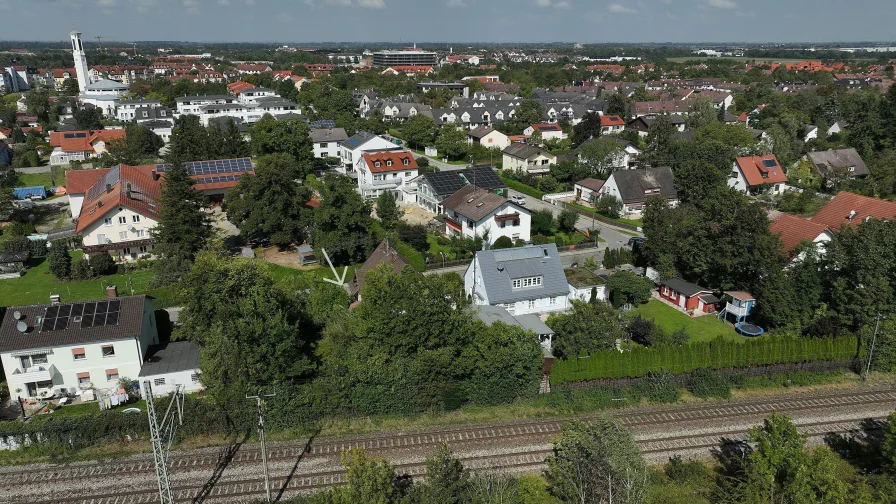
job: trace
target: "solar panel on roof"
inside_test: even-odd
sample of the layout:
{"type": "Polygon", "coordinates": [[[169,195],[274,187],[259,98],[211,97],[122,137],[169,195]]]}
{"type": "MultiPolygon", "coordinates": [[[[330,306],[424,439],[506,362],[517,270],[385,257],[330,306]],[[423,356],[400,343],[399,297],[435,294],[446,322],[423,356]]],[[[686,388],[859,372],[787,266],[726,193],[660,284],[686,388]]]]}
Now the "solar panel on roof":
{"type": "Polygon", "coordinates": [[[95,312],[96,304],[95,302],[91,302],[89,303],[85,303],[84,308],[83,314],[86,315],[93,315],[95,312]]]}
{"type": "Polygon", "coordinates": [[[84,315],[82,318],[81,325],[82,323],[82,328],[88,328],[93,326],[94,319],[94,315],[84,315]]]}
{"type": "Polygon", "coordinates": [[[107,312],[108,305],[108,301],[98,301],[96,305],[96,314],[105,313],[107,312]]]}
{"type": "Polygon", "coordinates": [[[51,306],[47,307],[45,314],[45,318],[55,318],[57,315],[59,311],[59,306],[53,305],[55,306],[51,306]]]}
{"type": "Polygon", "coordinates": [[[67,329],[69,320],[69,317],[60,317],[55,320],[54,330],[58,331],[59,330],[63,330],[67,329]]]}
{"type": "Polygon", "coordinates": [[[42,322],[41,329],[41,331],[48,331],[52,330],[55,324],[55,318],[44,318],[42,322]]]}
{"type": "Polygon", "coordinates": [[[764,159],[766,160],[762,160],[763,164],[766,168],[773,168],[777,167],[777,164],[775,160],[769,159],[764,159]]]}
{"type": "Polygon", "coordinates": [[[71,316],[74,317],[78,317],[82,315],[83,313],[84,308],[84,304],[82,303],[77,303],[79,304],[72,305],[72,309],[71,316]]]}
{"type": "Polygon", "coordinates": [[[118,312],[110,312],[107,316],[105,325],[117,325],[119,320],[120,313],[118,312]]]}
{"type": "Polygon", "coordinates": [[[67,317],[71,314],[72,306],[70,305],[61,305],[58,312],[57,317],[67,317]]]}
{"type": "Polygon", "coordinates": [[[109,312],[119,312],[120,310],[120,306],[121,302],[118,300],[113,300],[109,302],[108,311],[109,312]]]}

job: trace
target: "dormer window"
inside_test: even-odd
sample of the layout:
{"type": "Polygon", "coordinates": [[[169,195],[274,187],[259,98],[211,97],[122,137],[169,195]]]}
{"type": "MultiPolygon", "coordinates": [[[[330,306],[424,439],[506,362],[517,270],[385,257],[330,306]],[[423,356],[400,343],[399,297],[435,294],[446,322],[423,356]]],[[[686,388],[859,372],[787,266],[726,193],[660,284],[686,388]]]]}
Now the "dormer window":
{"type": "Polygon", "coordinates": [[[387,159],[386,164],[387,167],[391,167],[392,165],[392,161],[387,159]]]}
{"type": "Polygon", "coordinates": [[[374,163],[374,167],[379,168],[381,165],[380,161],[375,161],[374,163]]]}
{"type": "Polygon", "coordinates": [[[410,165],[409,164],[409,159],[405,158],[403,160],[403,164],[406,166],[410,165]]]}

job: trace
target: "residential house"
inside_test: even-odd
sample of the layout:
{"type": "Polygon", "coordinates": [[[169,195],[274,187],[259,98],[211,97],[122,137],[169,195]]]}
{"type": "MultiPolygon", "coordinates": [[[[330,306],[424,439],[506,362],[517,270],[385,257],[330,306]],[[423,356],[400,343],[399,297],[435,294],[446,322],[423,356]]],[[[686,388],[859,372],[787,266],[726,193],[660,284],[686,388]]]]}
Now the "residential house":
{"type": "Polygon", "coordinates": [[[472,185],[499,194],[507,194],[507,189],[506,185],[491,166],[476,166],[471,169],[461,170],[450,170],[424,173],[414,180],[418,187],[417,196],[417,202],[420,207],[430,212],[438,214],[444,214],[443,201],[465,186],[472,185]]]}
{"type": "Polygon", "coordinates": [[[257,75],[263,73],[272,71],[271,67],[266,64],[240,64],[236,66],[236,70],[243,75],[257,75]]]}
{"type": "Polygon", "coordinates": [[[514,203],[503,196],[474,185],[466,185],[441,203],[446,215],[446,234],[450,236],[459,236],[472,238],[481,237],[491,245],[503,235],[514,241],[519,240],[526,241],[530,239],[531,221],[531,213],[525,208],[514,203]]]}
{"type": "Polygon", "coordinates": [[[492,325],[496,322],[501,322],[509,326],[522,328],[524,330],[534,333],[541,345],[546,359],[552,358],[552,340],[555,332],[543,322],[539,316],[535,314],[531,314],[511,315],[503,306],[480,305],[475,308],[477,317],[488,326],[492,325]]]}
{"type": "Polygon", "coordinates": [[[814,125],[808,125],[805,130],[803,141],[808,142],[811,140],[818,138],[818,127],[814,125]]]}
{"type": "Polygon", "coordinates": [[[466,270],[464,276],[465,291],[471,296],[475,305],[501,306],[512,316],[534,313],[543,313],[565,311],[569,305],[569,287],[555,243],[506,249],[478,251],[473,260],[466,270]]]}
{"type": "Polygon", "coordinates": [[[502,169],[523,171],[529,174],[539,176],[549,173],[551,165],[556,164],[557,160],[556,156],[535,146],[518,143],[513,143],[502,151],[502,169]]]}
{"type": "Polygon", "coordinates": [[[652,197],[660,197],[665,199],[669,205],[675,207],[678,203],[677,192],[674,185],[674,176],[670,167],[659,167],[629,170],[624,170],[613,172],[601,189],[599,193],[612,195],[623,203],[623,214],[639,216],[645,208],[646,200],[652,197]]]}
{"type": "Polygon", "coordinates": [[[351,173],[357,171],[358,165],[365,162],[363,158],[363,153],[394,152],[402,152],[406,150],[403,147],[379,136],[366,131],[360,130],[353,136],[339,143],[339,156],[342,162],[342,171],[346,173],[351,173]]]}
{"type": "Polygon", "coordinates": [[[773,212],[771,216],[770,233],[778,237],[782,244],[785,254],[789,257],[797,260],[803,258],[795,253],[800,244],[809,243],[815,244],[817,252],[824,253],[826,243],[832,240],[833,234],[825,225],[819,222],[815,222],[782,212],[773,212]]]}
{"type": "Polygon", "coordinates": [[[608,297],[605,280],[586,268],[567,268],[564,271],[569,287],[569,301],[576,300],[586,302],[590,302],[593,294],[595,300],[607,301],[608,297]]]}
{"type": "Polygon", "coordinates": [[[769,192],[773,194],[782,194],[787,187],[787,177],[774,154],[769,154],[761,156],[750,156],[740,157],[735,161],[732,173],[728,181],[728,185],[746,194],[755,194],[761,192],[769,192]]]}
{"type": "Polygon", "coordinates": [[[602,115],[600,118],[600,128],[602,134],[617,134],[623,132],[626,126],[625,122],[619,115],[602,115]]]}
{"type": "Polygon", "coordinates": [[[471,130],[467,136],[469,145],[478,144],[487,148],[497,148],[502,150],[506,148],[510,145],[510,140],[505,134],[491,127],[481,126],[471,130]]]}
{"type": "Polygon", "coordinates": [[[419,168],[412,152],[408,151],[390,152],[366,153],[362,154],[362,161],[355,165],[358,169],[358,185],[359,191],[363,198],[368,199],[378,198],[385,191],[391,191],[398,202],[416,202],[417,186],[412,182],[418,175],[419,168]]]}
{"type": "Polygon", "coordinates": [[[186,114],[201,115],[201,107],[209,105],[221,105],[238,104],[237,98],[231,95],[203,95],[199,96],[186,96],[175,99],[178,116],[186,114]]]}
{"type": "Polygon", "coordinates": [[[526,128],[523,132],[524,135],[531,136],[537,131],[541,134],[544,141],[553,140],[562,140],[567,138],[567,135],[558,124],[546,123],[542,123],[540,124],[533,124],[526,128]]]}
{"type": "Polygon", "coordinates": [[[606,182],[602,180],[593,178],[588,178],[579,181],[574,184],[575,197],[576,201],[583,201],[593,205],[600,196],[601,190],[606,182]]]}
{"type": "Polygon", "coordinates": [[[50,136],[50,143],[53,148],[50,158],[50,165],[61,165],[76,161],[83,161],[100,155],[106,152],[108,143],[116,139],[126,138],[126,132],[122,129],[108,129],[106,130],[85,130],[61,132],[53,132],[50,136]]]}
{"type": "Polygon", "coordinates": [[[313,146],[314,156],[316,158],[338,157],[339,153],[339,143],[349,139],[344,128],[328,128],[326,129],[311,129],[309,132],[313,146]]]}
{"type": "MultiPolygon", "coordinates": [[[[650,129],[657,119],[654,117],[650,117],[640,116],[628,122],[627,127],[628,130],[637,132],[639,136],[644,137],[648,135],[650,129]]],[[[683,117],[679,115],[669,115],[668,117],[672,124],[678,132],[684,132],[685,128],[685,121],[683,117]]]]}
{"type": "Polygon", "coordinates": [[[5,312],[0,328],[0,358],[11,397],[45,399],[87,393],[86,397],[92,397],[94,390],[117,389],[120,378],[138,378],[144,358],[150,346],[159,342],[152,301],[146,296],[117,297],[113,287],[108,293],[114,297],[95,301],[64,303],[55,300],[52,304],[20,306],[11,306],[5,312]]]}
{"type": "Polygon", "coordinates": [[[148,380],[151,384],[154,396],[163,396],[174,392],[179,385],[183,386],[183,392],[190,393],[200,391],[203,387],[200,381],[201,372],[199,366],[199,346],[195,342],[187,341],[177,341],[150,346],[138,377],[143,391],[142,383],[148,380]]]}
{"type": "Polygon", "coordinates": [[[432,118],[432,107],[419,103],[402,103],[386,102],[383,106],[383,120],[386,122],[403,122],[419,114],[432,118]]]}
{"type": "MultiPolygon", "coordinates": [[[[227,191],[237,185],[242,176],[251,176],[255,175],[254,166],[251,158],[241,158],[187,162],[182,164],[194,182],[193,188],[212,201],[222,201],[227,191]]],[[[164,176],[165,172],[171,168],[171,164],[159,164],[155,165],[145,165],[137,168],[150,170],[154,179],[158,179],[164,176]]]]}
{"type": "Polygon", "coordinates": [[[830,187],[833,180],[857,179],[866,177],[870,172],[862,158],[854,148],[845,148],[843,149],[835,149],[823,151],[810,152],[806,155],[820,175],[827,180],[830,187]]]}
{"type": "Polygon", "coordinates": [[[710,290],[691,283],[687,282],[680,278],[671,278],[661,282],[659,290],[660,297],[672,304],[685,311],[697,311],[705,313],[710,313],[716,310],[716,307],[720,301],[710,290]]]}
{"type": "Polygon", "coordinates": [[[356,270],[353,277],[345,286],[346,289],[351,296],[361,300],[361,294],[364,286],[366,273],[383,265],[387,265],[394,273],[401,273],[405,266],[410,266],[408,260],[390,244],[388,240],[383,240],[371,254],[361,267],[356,270]]]}
{"type": "Polygon", "coordinates": [[[121,100],[118,105],[116,112],[116,118],[120,121],[124,122],[129,121],[133,121],[138,120],[137,109],[154,109],[162,106],[160,100],[148,99],[138,99],[136,100],[121,100]]]}
{"type": "Polygon", "coordinates": [[[856,226],[871,219],[892,220],[896,219],[896,202],[885,201],[844,191],[841,191],[811,219],[812,222],[821,224],[834,232],[839,232],[843,226],[856,226]]]}

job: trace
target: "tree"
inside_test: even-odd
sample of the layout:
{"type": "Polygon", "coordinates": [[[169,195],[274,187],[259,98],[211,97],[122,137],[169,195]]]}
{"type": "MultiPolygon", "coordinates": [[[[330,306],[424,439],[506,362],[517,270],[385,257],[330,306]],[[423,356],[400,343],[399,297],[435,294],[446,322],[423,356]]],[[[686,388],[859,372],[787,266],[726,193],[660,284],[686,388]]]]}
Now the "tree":
{"type": "Polygon", "coordinates": [[[17,114],[18,110],[16,104],[2,100],[0,100],[0,121],[5,127],[14,129],[17,121],[17,114]]]}
{"type": "Polygon", "coordinates": [[[201,125],[198,115],[186,114],[175,120],[175,124],[167,148],[166,160],[170,163],[181,163],[214,159],[213,154],[217,148],[212,145],[208,130],[201,125]]]}
{"type": "Polygon", "coordinates": [[[628,504],[641,504],[647,500],[647,467],[630,433],[618,423],[606,417],[601,417],[588,424],[576,420],[564,425],[562,435],[554,444],[554,457],[547,460],[548,469],[546,475],[551,492],[563,502],[586,504],[599,504],[619,501],[628,504]]]}
{"type": "Polygon", "coordinates": [[[228,219],[239,229],[242,237],[248,240],[268,240],[277,247],[284,248],[294,243],[301,243],[304,239],[311,220],[311,209],[306,206],[312,195],[309,187],[295,183],[300,177],[300,170],[295,159],[287,154],[272,154],[260,158],[256,165],[255,176],[244,176],[240,178],[239,183],[228,192],[224,206],[228,219]]]}
{"type": "Polygon", "coordinates": [[[656,118],[650,128],[646,139],[647,145],[644,155],[653,166],[669,165],[675,141],[674,136],[676,129],[671,120],[667,114],[660,114],[656,118]]]}
{"type": "Polygon", "coordinates": [[[689,107],[685,122],[686,127],[692,130],[696,130],[704,126],[717,121],[717,112],[711,100],[701,97],[692,101],[689,107]]]}
{"type": "Polygon", "coordinates": [[[620,93],[614,93],[608,98],[607,113],[609,115],[618,115],[624,119],[628,120],[628,103],[624,95],[620,93]]]}
{"type": "Polygon", "coordinates": [[[532,234],[536,234],[547,235],[551,234],[553,227],[553,214],[548,210],[537,210],[532,212],[531,219],[531,226],[530,224],[532,234]]]}
{"type": "Polygon", "coordinates": [[[435,143],[436,148],[439,152],[449,158],[454,159],[466,154],[468,147],[466,135],[463,131],[450,125],[447,125],[441,129],[435,143]]]}
{"type": "Polygon", "coordinates": [[[100,252],[98,253],[92,253],[89,258],[89,264],[94,275],[101,276],[116,273],[117,267],[114,260],[108,252],[100,252]]]}
{"type": "Polygon", "coordinates": [[[204,212],[205,197],[193,188],[194,182],[182,165],[176,164],[165,172],[159,201],[159,218],[156,226],[151,232],[154,245],[153,253],[161,257],[155,264],[157,270],[165,274],[156,276],[157,284],[164,278],[171,279],[185,273],[196,254],[203,248],[213,233],[210,217],[204,212]]]}
{"type": "Polygon", "coordinates": [[[220,122],[214,126],[215,132],[212,136],[217,143],[217,154],[216,158],[223,159],[233,159],[247,157],[251,155],[251,150],[249,144],[240,131],[236,123],[232,118],[227,118],[225,129],[220,129],[220,122]]]}
{"type": "Polygon", "coordinates": [[[27,112],[35,115],[40,123],[45,124],[49,123],[51,106],[49,100],[50,96],[48,90],[41,88],[35,88],[25,94],[25,103],[27,112]]]}
{"type": "Polygon", "coordinates": [[[539,101],[531,99],[527,99],[522,101],[516,111],[515,118],[515,122],[516,122],[524,127],[529,125],[543,122],[545,115],[544,107],[539,101]]]}
{"type": "Polygon", "coordinates": [[[52,243],[48,255],[49,271],[58,279],[66,279],[70,277],[72,268],[72,259],[69,253],[67,244],[61,240],[57,240],[52,243]]]}
{"type": "Polygon", "coordinates": [[[601,116],[594,112],[587,112],[582,118],[580,123],[573,127],[571,138],[572,146],[578,146],[590,139],[601,137],[601,116]]]}
{"type": "Polygon", "coordinates": [[[490,247],[490,249],[505,249],[513,247],[513,242],[508,236],[504,235],[499,237],[490,247]]]}
{"type": "Polygon", "coordinates": [[[580,146],[579,151],[579,155],[582,163],[589,171],[589,176],[596,178],[605,179],[609,177],[616,162],[618,157],[623,153],[623,148],[615,138],[611,137],[602,137],[587,141],[580,146]]]}
{"type": "Polygon", "coordinates": [[[596,351],[614,348],[617,340],[622,338],[623,334],[622,328],[617,311],[607,303],[597,300],[587,303],[573,299],[571,312],[551,315],[548,322],[556,334],[552,344],[552,350],[556,356],[563,358],[572,358],[582,355],[588,355],[596,351]]]}
{"type": "Polygon", "coordinates": [[[896,412],[889,414],[886,430],[885,428],[884,438],[881,449],[881,452],[885,460],[891,469],[896,468],[896,412]]]}
{"type": "Polygon", "coordinates": [[[125,128],[125,137],[111,140],[107,148],[107,152],[112,158],[114,164],[138,165],[145,161],[153,163],[157,160],[159,150],[165,145],[161,137],[148,128],[138,124],[127,124],[125,128]]]}
{"type": "Polygon", "coordinates": [[[620,217],[623,207],[623,202],[614,196],[609,194],[602,194],[595,203],[594,207],[597,212],[607,217],[615,219],[620,217]]]}
{"type": "Polygon", "coordinates": [[[276,119],[269,114],[265,114],[261,119],[250,127],[251,149],[254,156],[261,156],[269,154],[286,153],[294,157],[298,163],[300,169],[301,179],[311,172],[314,160],[312,143],[310,137],[310,131],[308,125],[303,120],[290,120],[284,121],[276,119]]]}
{"type": "Polygon", "coordinates": [[[563,209],[558,216],[557,221],[558,229],[562,232],[567,233],[571,233],[575,231],[579,215],[577,211],[571,208],[563,209]]]}
{"type": "Polygon", "coordinates": [[[637,305],[645,303],[649,301],[653,287],[653,283],[650,279],[639,276],[629,271],[618,271],[610,276],[607,283],[607,290],[621,297],[622,302],[629,304],[637,305]]]}
{"type": "Polygon", "coordinates": [[[405,138],[411,145],[416,147],[433,145],[431,144],[435,139],[438,132],[438,126],[432,118],[421,114],[417,114],[406,121],[402,128],[402,132],[405,138]]]}
{"type": "Polygon", "coordinates": [[[461,359],[472,364],[473,369],[469,384],[469,399],[476,404],[487,405],[508,404],[522,397],[533,397],[537,394],[540,380],[543,374],[543,351],[535,334],[516,326],[510,326],[500,322],[496,322],[489,326],[477,325],[476,330],[477,336],[465,350],[461,359]]]}
{"type": "Polygon", "coordinates": [[[421,224],[409,224],[400,220],[397,229],[399,239],[413,248],[425,254],[429,249],[428,234],[425,226],[421,224]]]}
{"type": "Polygon", "coordinates": [[[79,130],[92,130],[103,129],[103,113],[101,109],[95,107],[81,106],[80,107],[76,106],[73,112],[73,117],[75,121],[76,128],[79,130]]]}
{"type": "Polygon", "coordinates": [[[375,246],[371,232],[371,205],[355,191],[356,185],[353,180],[345,176],[327,173],[324,177],[320,195],[321,205],[313,211],[312,243],[319,256],[323,260],[321,249],[325,249],[335,265],[348,265],[363,262],[375,246]]]}
{"type": "Polygon", "coordinates": [[[680,201],[695,204],[700,204],[702,199],[707,197],[727,185],[729,168],[724,171],[709,163],[697,161],[699,162],[690,162],[675,172],[674,184],[680,201]]]}
{"type": "Polygon", "coordinates": [[[423,503],[438,504],[459,504],[466,501],[462,499],[467,492],[467,486],[469,477],[461,462],[451,451],[447,443],[442,442],[437,446],[436,453],[426,457],[426,474],[423,489],[423,503]]]}
{"type": "Polygon", "coordinates": [[[334,503],[339,504],[365,503],[386,504],[400,504],[404,495],[406,486],[398,485],[399,479],[388,461],[378,458],[370,458],[365,455],[363,449],[352,449],[342,453],[342,463],[346,471],[346,485],[334,490],[334,503]]]}
{"type": "Polygon", "coordinates": [[[394,230],[400,221],[400,212],[396,202],[394,194],[389,190],[385,190],[377,199],[376,208],[376,212],[385,230],[390,231],[394,230]]]}

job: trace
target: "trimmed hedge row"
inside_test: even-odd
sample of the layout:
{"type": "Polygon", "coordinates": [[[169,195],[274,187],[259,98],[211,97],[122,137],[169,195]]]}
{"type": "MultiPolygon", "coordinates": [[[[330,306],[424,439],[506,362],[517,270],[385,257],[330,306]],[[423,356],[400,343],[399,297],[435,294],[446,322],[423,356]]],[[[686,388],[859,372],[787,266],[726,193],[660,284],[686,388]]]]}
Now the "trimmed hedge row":
{"type": "Polygon", "coordinates": [[[508,178],[504,176],[500,176],[501,180],[510,188],[516,191],[541,200],[545,193],[536,188],[523,183],[519,181],[508,178]]]}
{"type": "Polygon", "coordinates": [[[716,369],[770,365],[775,364],[854,359],[859,353],[859,340],[854,336],[845,336],[837,338],[761,338],[740,343],[719,338],[709,342],[692,343],[682,346],[637,347],[629,351],[606,350],[592,353],[590,357],[555,361],[551,371],[551,385],[557,385],[565,383],[600,379],[633,378],[660,371],[676,374],[687,373],[701,368],[716,369]]]}

